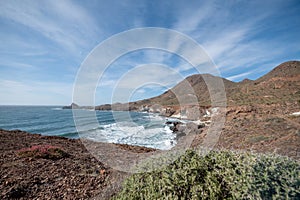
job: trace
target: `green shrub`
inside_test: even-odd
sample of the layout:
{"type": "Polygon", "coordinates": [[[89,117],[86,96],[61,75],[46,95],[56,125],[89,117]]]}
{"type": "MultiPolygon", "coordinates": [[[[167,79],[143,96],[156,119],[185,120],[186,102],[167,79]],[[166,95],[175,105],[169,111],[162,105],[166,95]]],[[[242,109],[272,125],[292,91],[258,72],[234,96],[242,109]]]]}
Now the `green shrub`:
{"type": "Polygon", "coordinates": [[[281,157],[274,157],[263,155],[256,155],[248,153],[235,153],[227,151],[218,152],[213,151],[206,155],[201,156],[193,151],[187,151],[184,155],[168,166],[160,170],[147,173],[134,174],[124,182],[123,190],[116,196],[112,199],[120,199],[124,200],[129,199],[188,199],[300,199],[300,171],[299,163],[290,159],[281,157]]]}
{"type": "Polygon", "coordinates": [[[300,199],[300,168],[298,163],[289,159],[277,156],[273,157],[267,156],[260,156],[257,160],[253,166],[252,183],[251,187],[249,188],[249,192],[257,199],[300,199]]]}

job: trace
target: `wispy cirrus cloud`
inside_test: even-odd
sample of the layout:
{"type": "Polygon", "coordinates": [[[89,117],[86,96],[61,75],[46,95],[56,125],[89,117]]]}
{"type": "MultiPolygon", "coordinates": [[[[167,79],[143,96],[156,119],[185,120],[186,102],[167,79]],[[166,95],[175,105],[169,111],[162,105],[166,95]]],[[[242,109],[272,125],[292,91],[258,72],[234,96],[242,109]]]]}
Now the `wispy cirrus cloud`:
{"type": "Polygon", "coordinates": [[[2,1],[0,9],[0,17],[6,18],[29,28],[41,34],[42,36],[47,38],[69,52],[75,52],[86,47],[88,43],[89,38],[93,38],[98,31],[97,26],[93,18],[89,16],[89,13],[79,6],[70,1],[30,1],[30,3],[23,1],[2,1]]]}
{"type": "Polygon", "coordinates": [[[37,66],[35,66],[30,64],[14,61],[2,61],[2,66],[6,66],[20,70],[32,70],[37,69],[37,66]]]}
{"type": "Polygon", "coordinates": [[[239,78],[244,78],[248,76],[248,75],[252,73],[253,72],[247,72],[243,73],[235,75],[228,77],[227,78],[228,80],[235,81],[241,79],[239,78]]]}
{"type": "Polygon", "coordinates": [[[145,95],[150,94],[145,92],[145,90],[140,90],[143,88],[148,88],[148,90],[155,87],[160,88],[170,88],[183,79],[182,75],[174,70],[172,67],[166,65],[160,64],[150,63],[152,64],[146,64],[138,66],[130,70],[126,73],[116,82],[114,86],[112,98],[113,102],[120,101],[126,102],[126,101],[130,100],[132,94],[138,91],[144,91],[143,94],[145,95]]]}
{"type": "Polygon", "coordinates": [[[197,6],[195,11],[191,13],[191,8],[188,7],[194,5],[186,5],[185,9],[183,9],[177,10],[177,17],[174,24],[173,24],[172,28],[181,32],[185,33],[189,35],[193,33],[198,30],[201,26],[201,24],[206,23],[215,12],[214,3],[213,1],[206,1],[201,4],[201,5],[197,6]]]}
{"type": "MultiPolygon", "coordinates": [[[[286,42],[290,40],[284,35],[276,35],[277,38],[270,38],[266,39],[265,35],[272,34],[271,30],[276,26],[274,23],[278,23],[278,29],[281,30],[280,26],[286,19],[282,16],[277,21],[273,21],[281,10],[288,7],[291,9],[291,13],[296,14],[295,8],[291,8],[292,2],[286,3],[282,1],[278,1],[274,4],[258,2],[257,1],[245,2],[243,4],[228,2],[209,1],[198,7],[200,12],[190,13],[183,10],[181,14],[178,14],[179,18],[173,27],[196,39],[204,48],[214,61],[219,68],[222,74],[226,77],[233,77],[233,74],[244,74],[244,76],[235,77],[235,80],[252,74],[254,77],[256,72],[261,70],[249,70],[252,72],[241,73],[251,67],[258,68],[263,64],[269,63],[262,73],[255,75],[258,76],[276,66],[272,66],[270,60],[279,59],[282,55],[289,51],[291,46],[287,46],[286,42]]],[[[299,52],[299,45],[294,47],[299,52]]],[[[285,61],[282,57],[278,63],[285,61]]],[[[292,22],[286,21],[287,25],[292,22]]],[[[299,38],[296,43],[299,44],[299,38]]]]}

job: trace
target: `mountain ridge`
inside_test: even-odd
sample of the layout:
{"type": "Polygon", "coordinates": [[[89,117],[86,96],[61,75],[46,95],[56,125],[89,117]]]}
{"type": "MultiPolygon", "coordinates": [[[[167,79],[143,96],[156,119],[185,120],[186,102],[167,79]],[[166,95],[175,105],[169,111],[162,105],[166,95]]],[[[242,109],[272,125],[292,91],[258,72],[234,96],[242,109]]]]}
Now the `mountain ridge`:
{"type": "MultiPolygon", "coordinates": [[[[157,96],[147,99],[131,102],[126,107],[123,103],[124,110],[139,110],[139,107],[148,106],[156,104],[163,106],[178,106],[179,104],[177,96],[181,96],[181,99],[185,99],[185,101],[179,103],[182,105],[187,105],[190,103],[197,103],[201,106],[206,107],[211,107],[210,94],[205,79],[212,79],[212,81],[223,81],[227,99],[227,105],[231,106],[236,105],[263,104],[282,103],[281,100],[288,101],[292,100],[284,98],[291,94],[288,92],[292,90],[292,94],[299,92],[297,89],[297,84],[293,88],[292,83],[299,83],[300,76],[300,61],[288,61],[279,65],[272,70],[270,72],[255,80],[245,79],[239,82],[234,82],[221,77],[215,76],[208,74],[195,74],[187,77],[172,88],[157,96]],[[191,95],[197,95],[197,101],[189,102],[188,100],[191,95]]],[[[114,109],[113,103],[111,107],[106,104],[102,105],[96,106],[95,110],[109,110],[114,109]]],[[[123,106],[119,105],[114,108],[118,110],[123,106]]]]}

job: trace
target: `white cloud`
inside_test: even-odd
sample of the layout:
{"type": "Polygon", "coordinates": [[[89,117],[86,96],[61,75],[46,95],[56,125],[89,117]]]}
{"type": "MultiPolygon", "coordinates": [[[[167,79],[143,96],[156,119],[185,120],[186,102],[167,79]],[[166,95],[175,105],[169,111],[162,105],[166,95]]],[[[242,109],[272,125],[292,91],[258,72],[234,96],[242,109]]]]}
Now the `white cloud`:
{"type": "Polygon", "coordinates": [[[24,69],[26,70],[31,69],[29,70],[36,69],[37,69],[37,67],[33,65],[25,63],[20,62],[12,61],[3,60],[1,64],[0,65],[3,66],[15,68],[19,70],[24,70],[24,69]]]}
{"type": "Polygon", "coordinates": [[[194,68],[191,64],[187,63],[184,63],[182,62],[180,63],[173,69],[179,72],[182,72],[187,71],[194,68]]]}
{"type": "MultiPolygon", "coordinates": [[[[190,34],[196,31],[202,23],[205,23],[214,13],[214,3],[211,1],[205,1],[201,7],[197,8],[192,13],[190,9],[185,10],[181,10],[176,13],[178,17],[176,22],[173,26],[174,29],[180,31],[184,33],[190,34]]],[[[186,6],[189,7],[189,5],[186,6]]]]}
{"type": "Polygon", "coordinates": [[[136,90],[136,94],[137,93],[143,94],[146,93],[146,90],[144,89],[140,89],[136,90]]]}
{"type": "Polygon", "coordinates": [[[0,91],[1,95],[0,104],[3,105],[55,105],[68,104],[71,102],[72,88],[72,84],[52,82],[29,81],[29,82],[10,80],[0,80],[0,91]]]}
{"type": "Polygon", "coordinates": [[[113,91],[112,96],[112,102],[126,102],[130,99],[133,94],[143,88],[142,92],[146,88],[163,88],[161,87],[168,88],[172,87],[184,78],[180,74],[170,67],[165,65],[159,64],[151,64],[147,64],[139,66],[129,71],[120,78],[116,84],[113,91]]]}
{"type": "Polygon", "coordinates": [[[73,53],[85,47],[90,39],[88,38],[94,36],[98,30],[94,21],[84,9],[70,1],[32,1],[29,3],[25,1],[7,1],[1,3],[0,12],[0,16],[21,24],[38,32],[47,38],[56,43],[65,49],[73,53]]]}
{"type": "Polygon", "coordinates": [[[134,89],[150,83],[165,86],[173,85],[175,84],[180,80],[182,80],[182,76],[174,71],[171,67],[161,64],[143,64],[145,65],[138,66],[124,74],[116,86],[117,87],[121,88],[134,89]]]}
{"type": "Polygon", "coordinates": [[[219,58],[223,56],[230,51],[235,48],[238,47],[247,34],[247,29],[243,29],[233,30],[229,29],[231,30],[225,30],[221,33],[219,34],[218,38],[205,42],[203,45],[208,54],[213,58],[219,58]]]}
{"type": "Polygon", "coordinates": [[[114,86],[116,82],[116,80],[103,80],[105,81],[100,81],[98,85],[98,87],[110,87],[110,88],[114,86]]]}
{"type": "MultiPolygon", "coordinates": [[[[264,63],[279,56],[288,50],[289,46],[283,44],[284,41],[272,40],[271,38],[267,40],[263,39],[258,39],[257,37],[261,32],[266,31],[266,27],[264,26],[265,20],[281,9],[281,3],[273,4],[272,5],[256,2],[249,2],[244,5],[237,5],[236,3],[224,2],[210,1],[199,7],[199,12],[188,12],[195,9],[178,10],[177,18],[177,22],[173,24],[173,28],[186,34],[197,40],[202,46],[219,68],[222,73],[226,72],[237,73],[236,71],[244,71],[242,67],[248,67],[260,63],[264,63]],[[235,9],[239,8],[239,16],[235,9]]],[[[274,67],[275,66],[270,66],[267,68],[274,67]]]]}
{"type": "Polygon", "coordinates": [[[248,75],[254,73],[252,72],[246,72],[244,73],[243,73],[235,75],[228,77],[226,77],[228,80],[235,81],[240,79],[241,78],[247,77],[248,75]]]}

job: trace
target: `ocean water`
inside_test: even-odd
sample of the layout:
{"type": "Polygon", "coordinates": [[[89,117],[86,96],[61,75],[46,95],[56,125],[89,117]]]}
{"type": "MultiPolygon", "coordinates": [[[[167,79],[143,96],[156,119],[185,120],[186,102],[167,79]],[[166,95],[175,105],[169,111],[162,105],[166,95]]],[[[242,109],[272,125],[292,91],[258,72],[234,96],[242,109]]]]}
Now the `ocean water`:
{"type": "MultiPolygon", "coordinates": [[[[96,128],[89,129],[83,132],[77,132],[74,121],[72,110],[62,109],[58,106],[0,106],[0,128],[8,130],[13,130],[17,129],[33,133],[38,133],[43,135],[60,136],[70,138],[84,138],[96,141],[136,145],[149,147],[166,150],[172,148],[176,143],[176,137],[165,123],[166,119],[155,114],[149,113],[129,112],[129,117],[127,112],[96,111],[83,110],[79,112],[95,112],[98,123],[96,128]]],[[[88,126],[91,120],[89,115],[82,115],[80,119],[81,123],[88,126]]]]}

